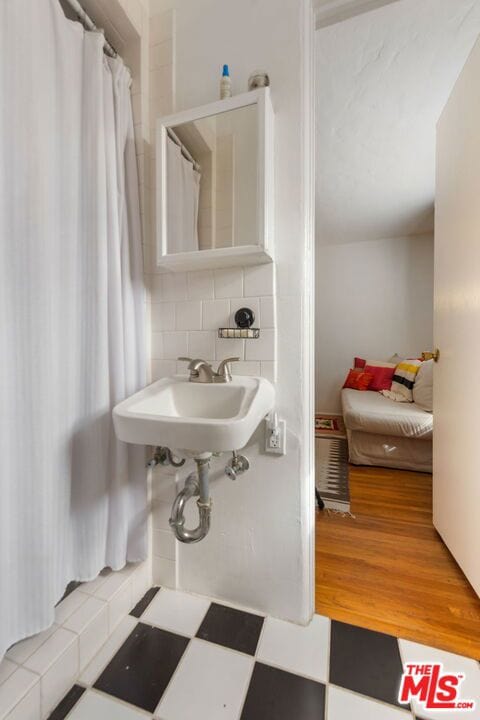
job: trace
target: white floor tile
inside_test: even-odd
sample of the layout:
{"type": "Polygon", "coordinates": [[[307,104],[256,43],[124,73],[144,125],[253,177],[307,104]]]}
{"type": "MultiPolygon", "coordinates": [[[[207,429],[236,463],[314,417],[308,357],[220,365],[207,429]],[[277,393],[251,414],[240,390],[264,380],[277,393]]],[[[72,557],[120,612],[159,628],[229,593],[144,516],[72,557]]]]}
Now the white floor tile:
{"type": "Polygon", "coordinates": [[[327,692],[328,696],[327,701],[327,711],[326,720],[346,720],[349,718],[356,720],[411,720],[412,716],[410,712],[388,706],[387,704],[372,700],[352,692],[338,688],[334,686],[329,686],[327,692]]]}
{"type": "MultiPolygon", "coordinates": [[[[462,656],[432,648],[423,645],[400,639],[399,643],[401,656],[403,664],[411,662],[423,664],[442,663],[444,672],[462,673],[466,676],[460,687],[460,695],[459,700],[473,700],[477,703],[474,711],[458,713],[469,720],[480,720],[480,667],[477,661],[462,656]]],[[[425,710],[418,700],[413,700],[412,704],[416,713],[425,720],[446,720],[446,710],[425,710]]]]}
{"type": "Polygon", "coordinates": [[[257,652],[257,658],[263,662],[321,682],[326,682],[328,678],[330,619],[316,614],[309,625],[304,627],[272,618],[266,618],[257,652]]]}
{"type": "Polygon", "coordinates": [[[96,681],[100,674],[113,657],[128,636],[133,630],[137,623],[137,619],[127,615],[120,623],[93,659],[81,674],[79,680],[80,684],[91,685],[96,681]]]}
{"type": "Polygon", "coordinates": [[[141,618],[142,622],[149,623],[170,631],[179,633],[190,637],[195,635],[210,605],[209,600],[178,591],[162,588],[157,594],[141,618]]]}
{"type": "Polygon", "coordinates": [[[131,706],[128,706],[106,696],[92,691],[86,691],[73,710],[68,717],[69,720],[145,720],[147,715],[131,706]]]}
{"type": "Polygon", "coordinates": [[[164,720],[197,720],[204,717],[210,720],[237,720],[244,700],[254,664],[254,658],[242,654],[233,652],[216,645],[193,638],[155,713],[155,717],[164,720]]]}

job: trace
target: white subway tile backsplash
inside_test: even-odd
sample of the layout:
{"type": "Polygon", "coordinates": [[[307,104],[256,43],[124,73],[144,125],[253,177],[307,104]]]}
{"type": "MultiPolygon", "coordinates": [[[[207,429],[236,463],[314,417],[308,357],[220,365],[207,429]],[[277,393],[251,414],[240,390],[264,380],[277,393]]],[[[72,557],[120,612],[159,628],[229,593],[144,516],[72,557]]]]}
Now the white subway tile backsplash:
{"type": "Polygon", "coordinates": [[[259,327],[260,321],[260,299],[252,297],[246,298],[240,297],[242,298],[232,298],[230,301],[230,312],[229,327],[236,327],[235,319],[234,317],[236,312],[241,308],[249,308],[254,312],[255,318],[253,327],[259,327]]]}
{"type": "Polygon", "coordinates": [[[176,556],[175,538],[171,530],[166,530],[154,529],[153,534],[153,556],[159,557],[174,561],[176,556]]]}
{"type": "Polygon", "coordinates": [[[200,330],[202,327],[202,305],[200,300],[191,300],[176,303],[176,330],[200,330]]]}
{"type": "Polygon", "coordinates": [[[179,332],[165,332],[163,340],[164,344],[164,355],[165,359],[175,360],[180,356],[187,356],[187,332],[177,331],[179,332]]]}
{"type": "Polygon", "coordinates": [[[204,271],[190,272],[187,275],[187,290],[189,299],[196,300],[208,300],[214,298],[214,280],[212,271],[208,270],[204,271]]]}
{"type": "Polygon", "coordinates": [[[244,268],[244,293],[245,297],[258,296],[273,295],[274,291],[274,264],[272,263],[244,268]]]}
{"type": "Polygon", "coordinates": [[[181,301],[187,299],[187,282],[185,273],[166,273],[159,276],[161,288],[160,299],[164,301],[181,301]]]}
{"type": "Polygon", "coordinates": [[[264,330],[262,328],[259,339],[246,341],[246,360],[267,361],[273,361],[275,358],[275,330],[264,330]]]}
{"type": "Polygon", "coordinates": [[[151,366],[151,370],[152,382],[162,378],[176,374],[176,360],[152,360],[151,366]]]}
{"type": "Polygon", "coordinates": [[[171,513],[171,503],[156,501],[152,503],[152,521],[154,529],[161,529],[170,531],[169,521],[171,513]]]}
{"type": "Polygon", "coordinates": [[[216,333],[213,331],[193,331],[188,333],[188,343],[187,345],[188,349],[187,356],[194,358],[201,358],[203,359],[215,357],[215,351],[216,333]]]}
{"type": "Polygon", "coordinates": [[[176,302],[169,302],[157,303],[152,300],[151,311],[151,326],[152,332],[170,331],[175,330],[175,314],[176,302]]]}
{"type": "Polygon", "coordinates": [[[226,300],[212,300],[203,302],[203,329],[217,330],[221,327],[228,327],[230,310],[230,301],[226,300]]]}
{"type": "Polygon", "coordinates": [[[214,283],[215,297],[220,299],[223,298],[230,298],[243,296],[243,268],[230,268],[226,269],[218,269],[214,271],[214,283]]]}
{"type": "Polygon", "coordinates": [[[176,562],[157,556],[153,556],[152,564],[153,572],[153,581],[155,585],[159,585],[170,588],[176,588],[176,562]]]}
{"type": "Polygon", "coordinates": [[[239,357],[241,361],[245,359],[245,345],[246,341],[243,339],[225,339],[217,337],[215,341],[216,346],[215,353],[216,360],[221,360],[230,357],[239,357]]]}
{"type": "Polygon", "coordinates": [[[151,359],[159,359],[163,358],[163,333],[159,333],[153,332],[151,336],[151,359]]]}
{"type": "Polygon", "coordinates": [[[232,369],[233,375],[260,376],[261,372],[261,363],[259,362],[247,361],[237,362],[238,363],[233,364],[232,369]]]}
{"type": "Polygon", "coordinates": [[[267,297],[269,296],[260,298],[260,312],[259,325],[262,329],[275,327],[275,308],[274,297],[267,297]]]}

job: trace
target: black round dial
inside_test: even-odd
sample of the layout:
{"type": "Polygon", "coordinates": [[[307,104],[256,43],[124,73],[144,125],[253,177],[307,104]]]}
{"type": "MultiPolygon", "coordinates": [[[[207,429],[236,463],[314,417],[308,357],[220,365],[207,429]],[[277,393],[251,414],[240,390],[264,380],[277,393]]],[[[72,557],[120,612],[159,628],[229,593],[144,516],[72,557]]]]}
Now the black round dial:
{"type": "Polygon", "coordinates": [[[242,328],[250,328],[253,324],[255,320],[255,315],[253,311],[249,308],[240,308],[235,314],[234,318],[236,323],[237,327],[242,328]]]}

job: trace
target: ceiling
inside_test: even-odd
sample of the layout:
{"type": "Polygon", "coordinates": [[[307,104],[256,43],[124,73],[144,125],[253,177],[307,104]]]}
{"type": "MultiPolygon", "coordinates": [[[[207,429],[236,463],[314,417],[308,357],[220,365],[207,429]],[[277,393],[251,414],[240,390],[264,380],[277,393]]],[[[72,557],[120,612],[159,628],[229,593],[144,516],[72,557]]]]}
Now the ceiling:
{"type": "MultiPolygon", "coordinates": [[[[317,176],[316,203],[317,240],[325,244],[425,234],[432,232],[435,173],[435,126],[456,80],[480,31],[480,0],[399,0],[378,9],[320,29],[316,33],[316,172],[317,176]]],[[[330,0],[318,0],[326,5],[330,0]]]]}
{"type": "Polygon", "coordinates": [[[313,5],[316,17],[316,27],[319,28],[354,16],[362,13],[367,12],[392,2],[397,2],[400,0],[313,0],[313,5]]]}

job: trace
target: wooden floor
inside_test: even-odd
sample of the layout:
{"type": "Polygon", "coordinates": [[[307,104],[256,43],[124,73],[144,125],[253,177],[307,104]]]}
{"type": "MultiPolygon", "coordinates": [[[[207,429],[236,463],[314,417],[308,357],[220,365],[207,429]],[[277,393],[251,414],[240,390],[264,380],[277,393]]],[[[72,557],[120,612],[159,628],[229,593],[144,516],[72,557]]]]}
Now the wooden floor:
{"type": "Polygon", "coordinates": [[[350,466],[351,509],[355,519],[317,512],[316,537],[316,611],[331,618],[480,659],[480,602],[433,527],[431,508],[432,481],[430,475],[404,471],[350,466]]]}

